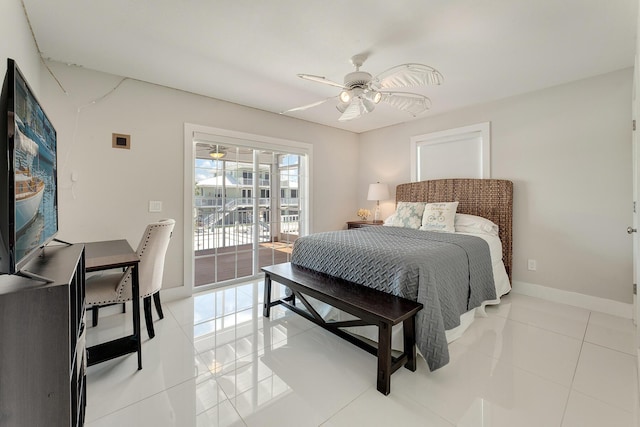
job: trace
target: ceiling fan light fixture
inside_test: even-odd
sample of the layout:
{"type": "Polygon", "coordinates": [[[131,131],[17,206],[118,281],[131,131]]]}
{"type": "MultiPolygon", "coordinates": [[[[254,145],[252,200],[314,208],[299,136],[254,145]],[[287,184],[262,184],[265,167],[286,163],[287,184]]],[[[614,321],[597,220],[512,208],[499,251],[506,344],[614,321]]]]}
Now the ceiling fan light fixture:
{"type": "Polygon", "coordinates": [[[226,156],[226,151],[219,149],[219,146],[216,145],[215,149],[214,149],[209,152],[209,156],[214,159],[217,160],[221,159],[226,156]]]}
{"type": "Polygon", "coordinates": [[[377,91],[370,91],[365,95],[366,99],[374,103],[374,104],[378,104],[382,99],[382,93],[377,91]]]}
{"type": "Polygon", "coordinates": [[[362,97],[362,104],[364,111],[368,113],[372,112],[375,108],[375,104],[371,101],[365,97],[362,97]]]}
{"type": "Polygon", "coordinates": [[[359,70],[367,58],[368,52],[351,57],[351,62],[356,70],[345,75],[343,84],[338,83],[319,76],[307,74],[298,74],[299,78],[341,88],[341,90],[337,95],[314,103],[287,110],[283,113],[305,110],[331,100],[338,99],[336,107],[341,114],[338,120],[342,122],[355,119],[373,111],[379,103],[384,103],[415,116],[424,112],[430,108],[432,102],[425,96],[418,93],[399,91],[395,89],[410,87],[441,84],[443,80],[442,74],[434,68],[425,64],[408,63],[392,67],[373,77],[369,72],[359,70]]]}

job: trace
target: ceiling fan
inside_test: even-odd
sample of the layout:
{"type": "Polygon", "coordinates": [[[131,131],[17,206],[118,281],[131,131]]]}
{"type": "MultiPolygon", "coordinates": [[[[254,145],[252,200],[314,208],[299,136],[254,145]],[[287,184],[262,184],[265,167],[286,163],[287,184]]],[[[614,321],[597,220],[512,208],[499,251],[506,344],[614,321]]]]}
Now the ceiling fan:
{"type": "Polygon", "coordinates": [[[441,84],[444,78],[439,71],[427,65],[411,63],[395,66],[373,77],[370,73],[359,70],[368,56],[363,54],[352,56],[351,61],[356,70],[345,75],[343,85],[320,76],[305,74],[297,74],[300,78],[340,88],[342,91],[337,95],[306,105],[283,111],[281,114],[308,109],[337,98],[338,102],[336,108],[342,113],[338,121],[348,121],[359,117],[374,110],[376,105],[383,102],[401,110],[406,111],[415,116],[429,109],[431,105],[430,99],[420,94],[406,92],[392,91],[391,89],[432,84],[441,84]]]}

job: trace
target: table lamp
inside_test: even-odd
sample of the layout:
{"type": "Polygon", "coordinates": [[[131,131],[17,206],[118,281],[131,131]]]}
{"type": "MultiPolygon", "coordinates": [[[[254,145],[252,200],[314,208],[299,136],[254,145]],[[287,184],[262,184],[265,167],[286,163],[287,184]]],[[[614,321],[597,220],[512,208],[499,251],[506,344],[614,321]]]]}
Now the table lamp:
{"type": "Polygon", "coordinates": [[[377,183],[369,185],[368,195],[367,200],[375,200],[377,203],[374,215],[374,221],[378,221],[380,216],[379,201],[389,199],[389,192],[387,184],[382,184],[378,182],[377,183]]]}

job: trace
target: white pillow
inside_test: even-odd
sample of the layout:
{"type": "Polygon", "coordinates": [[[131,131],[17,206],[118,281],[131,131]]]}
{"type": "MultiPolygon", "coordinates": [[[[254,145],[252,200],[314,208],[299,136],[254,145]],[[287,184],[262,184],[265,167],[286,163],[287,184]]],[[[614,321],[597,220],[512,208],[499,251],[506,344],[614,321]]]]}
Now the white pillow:
{"type": "Polygon", "coordinates": [[[485,218],[473,215],[465,214],[455,214],[455,231],[457,232],[481,234],[487,234],[495,236],[498,236],[500,227],[491,221],[485,218]]]}
{"type": "Polygon", "coordinates": [[[420,229],[430,231],[455,232],[456,230],[454,226],[456,210],[459,202],[428,203],[425,207],[420,229]]]}
{"type": "Polygon", "coordinates": [[[419,229],[421,226],[422,218],[426,203],[422,202],[398,202],[394,217],[390,225],[400,227],[419,229]]]}
{"type": "Polygon", "coordinates": [[[396,215],[395,211],[394,213],[385,219],[383,223],[384,226],[392,226],[393,224],[393,222],[396,216],[396,215]]]}

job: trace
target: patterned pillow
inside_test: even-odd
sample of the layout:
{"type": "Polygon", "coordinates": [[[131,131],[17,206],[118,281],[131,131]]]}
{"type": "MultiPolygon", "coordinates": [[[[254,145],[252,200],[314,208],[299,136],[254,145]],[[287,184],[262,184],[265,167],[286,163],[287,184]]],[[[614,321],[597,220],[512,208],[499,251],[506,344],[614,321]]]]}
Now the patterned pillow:
{"type": "Polygon", "coordinates": [[[418,229],[421,227],[422,219],[426,203],[422,202],[398,202],[395,214],[391,224],[392,226],[418,229]]]}
{"type": "Polygon", "coordinates": [[[432,203],[426,204],[422,220],[421,230],[449,232],[455,232],[455,216],[457,208],[459,202],[446,202],[442,203],[432,203]]]}

